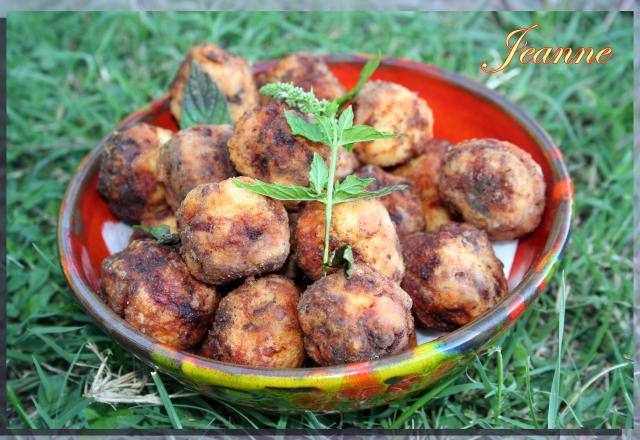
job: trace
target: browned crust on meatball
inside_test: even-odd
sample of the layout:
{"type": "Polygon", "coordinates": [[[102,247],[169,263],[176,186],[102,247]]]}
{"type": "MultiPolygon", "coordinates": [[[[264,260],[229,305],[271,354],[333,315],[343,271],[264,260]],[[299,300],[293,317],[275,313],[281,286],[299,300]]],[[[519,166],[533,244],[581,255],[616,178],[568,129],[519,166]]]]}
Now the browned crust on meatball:
{"type": "Polygon", "coordinates": [[[111,212],[121,220],[132,223],[138,222],[145,211],[152,211],[157,207],[165,204],[163,187],[156,177],[156,172],[159,148],[171,135],[170,131],[144,123],[138,123],[126,129],[115,131],[107,138],[101,160],[97,190],[107,201],[111,212]]]}
{"type": "MultiPolygon", "coordinates": [[[[318,57],[307,53],[302,52],[290,54],[278,61],[278,62],[259,74],[256,79],[259,87],[269,83],[278,82],[290,83],[303,89],[308,92],[312,90],[317,98],[329,100],[336,99],[345,94],[345,90],[338,80],[329,69],[326,63],[318,57]]],[[[262,94],[260,98],[262,103],[267,103],[270,98],[262,94]]]]}
{"type": "MultiPolygon", "coordinates": [[[[366,263],[396,282],[400,282],[404,272],[399,240],[394,226],[384,205],[378,200],[360,200],[335,205],[333,209],[329,243],[330,255],[343,244],[351,245],[355,262],[366,263]]],[[[323,267],[325,206],[318,202],[310,202],[302,209],[295,231],[294,238],[295,254],[299,266],[310,279],[317,280],[323,276],[323,267]]]]}
{"type": "Polygon", "coordinates": [[[380,131],[395,133],[396,137],[366,142],[356,143],[354,150],[360,162],[385,167],[401,164],[418,153],[426,142],[433,137],[433,114],[426,101],[413,92],[398,84],[384,81],[368,81],[352,102],[355,114],[354,123],[372,126],[380,131]]]}
{"type": "Polygon", "coordinates": [[[200,282],[192,277],[175,249],[171,247],[158,244],[155,240],[144,239],[132,241],[126,249],[105,259],[101,266],[101,293],[113,310],[138,330],[158,341],[179,349],[190,349],[201,340],[210,324],[219,299],[215,289],[200,282]]]}
{"type": "Polygon", "coordinates": [[[323,277],[312,285],[304,292],[298,305],[298,315],[304,338],[304,342],[308,355],[320,365],[334,365],[346,363],[372,360],[402,352],[409,347],[414,330],[414,324],[411,312],[411,299],[398,285],[369,266],[357,264],[350,279],[347,279],[342,271],[323,277]]]}
{"type": "Polygon", "coordinates": [[[196,125],[188,128],[177,133],[161,147],[158,174],[158,179],[164,183],[166,200],[172,208],[176,209],[189,191],[199,184],[217,182],[237,175],[230,161],[227,143],[233,132],[233,127],[229,125],[196,125]]]}
{"type": "MultiPolygon", "coordinates": [[[[279,102],[272,102],[265,106],[261,106],[249,111],[237,122],[234,133],[228,143],[231,161],[241,174],[271,183],[307,186],[309,182],[309,170],[314,152],[320,154],[326,162],[330,162],[330,148],[322,144],[312,142],[303,137],[292,135],[285,117],[285,110],[302,116],[300,113],[279,102]]],[[[340,149],[336,169],[336,178],[351,174],[357,165],[355,156],[344,149],[340,149]]]]}
{"type": "Polygon", "coordinates": [[[408,179],[393,175],[374,165],[368,165],[358,169],[355,173],[356,176],[363,178],[373,178],[376,180],[366,188],[370,191],[380,190],[383,187],[402,184],[408,187],[403,190],[394,192],[378,199],[384,204],[395,227],[400,239],[413,233],[422,231],[425,225],[420,200],[411,183],[408,179]]]}
{"type": "Polygon", "coordinates": [[[302,335],[297,316],[297,306],[299,299],[299,291],[291,280],[279,275],[269,275],[262,278],[248,278],[243,285],[231,292],[220,302],[213,325],[201,349],[200,354],[219,361],[242,365],[277,368],[297,368],[303,364],[305,357],[302,335]]]}
{"type": "Polygon", "coordinates": [[[451,223],[443,226],[434,232],[419,233],[407,238],[403,244],[404,257],[406,272],[401,285],[412,298],[414,310],[418,319],[425,327],[442,331],[449,331],[470,322],[491,308],[508,293],[507,284],[503,271],[503,265],[495,255],[486,233],[468,224],[451,223]]]}
{"type": "Polygon", "coordinates": [[[244,58],[226,51],[211,43],[206,43],[191,48],[179,69],[170,87],[171,104],[170,105],[171,111],[176,120],[180,121],[181,103],[184,89],[190,74],[193,61],[197,62],[205,73],[216,83],[227,100],[232,119],[236,121],[247,110],[258,104],[258,93],[250,65],[244,58]]]}
{"type": "MultiPolygon", "coordinates": [[[[177,212],[177,220],[181,241],[181,252],[190,271],[199,280],[213,284],[221,284],[243,277],[274,271],[282,267],[289,253],[290,237],[287,213],[282,204],[278,201],[238,187],[233,182],[233,178],[221,182],[199,185],[188,193],[177,212]]],[[[248,183],[254,181],[246,177],[237,178],[248,183]]]]}
{"type": "Polygon", "coordinates": [[[508,142],[494,139],[474,139],[457,144],[450,148],[444,157],[439,180],[439,191],[443,200],[462,215],[465,220],[486,231],[492,240],[507,240],[517,238],[534,230],[540,222],[545,207],[545,181],[540,167],[527,152],[508,142]]]}
{"type": "Polygon", "coordinates": [[[412,183],[421,202],[423,216],[426,230],[431,231],[438,229],[441,225],[455,221],[456,217],[447,208],[440,197],[438,187],[438,180],[443,157],[451,144],[443,140],[431,140],[422,146],[420,155],[412,159],[404,165],[397,167],[390,171],[394,175],[404,177],[412,183]]]}

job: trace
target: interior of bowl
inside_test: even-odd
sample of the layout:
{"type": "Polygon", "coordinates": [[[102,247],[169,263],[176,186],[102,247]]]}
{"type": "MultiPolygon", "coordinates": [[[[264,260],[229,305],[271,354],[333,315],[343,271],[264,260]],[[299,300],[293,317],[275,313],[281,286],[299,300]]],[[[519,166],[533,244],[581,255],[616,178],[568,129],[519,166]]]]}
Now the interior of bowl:
{"type": "MultiPolygon", "coordinates": [[[[472,138],[491,137],[511,142],[528,152],[541,167],[547,184],[547,203],[541,223],[534,232],[505,247],[513,246],[505,258],[511,263],[508,272],[510,294],[496,309],[507,309],[510,317],[514,309],[531,301],[552,270],[553,261],[557,259],[568,235],[572,200],[571,185],[559,151],[540,128],[515,106],[482,86],[459,76],[433,67],[407,60],[386,59],[372,78],[396,82],[412,90],[427,100],[433,112],[435,121],[434,138],[447,140],[453,143],[472,138]]],[[[59,238],[61,261],[71,285],[79,296],[85,296],[84,306],[90,308],[100,300],[98,296],[100,267],[102,260],[111,253],[105,230],[116,230],[120,222],[110,213],[106,203],[96,191],[99,151],[94,151],[80,166],[66,194],[61,210],[59,238]]],[[[155,102],[147,109],[134,113],[122,122],[120,126],[141,120],[176,131],[178,127],[168,110],[166,97],[155,102]]],[[[347,89],[355,84],[365,57],[333,55],[325,58],[334,73],[347,89]]],[[[468,338],[470,333],[486,332],[488,326],[500,326],[497,321],[489,319],[490,315],[498,316],[495,309],[476,321],[469,324],[458,331],[445,335],[442,339],[452,343],[457,339],[468,338]]],[[[133,330],[112,313],[103,319],[121,321],[119,328],[133,330]]],[[[256,72],[264,69],[269,62],[256,64],[256,72]]],[[[221,364],[211,360],[199,359],[200,364],[221,364]]],[[[149,339],[143,335],[136,335],[136,338],[149,339]]]]}

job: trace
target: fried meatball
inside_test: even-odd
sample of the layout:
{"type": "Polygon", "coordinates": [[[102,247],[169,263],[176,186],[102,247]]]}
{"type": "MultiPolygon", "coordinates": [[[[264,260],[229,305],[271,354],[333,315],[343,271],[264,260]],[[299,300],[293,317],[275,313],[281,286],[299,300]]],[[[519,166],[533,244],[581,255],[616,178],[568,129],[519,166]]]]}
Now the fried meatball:
{"type": "Polygon", "coordinates": [[[138,330],[156,340],[178,349],[187,349],[192,347],[203,338],[212,320],[219,299],[215,289],[200,282],[193,278],[176,250],[171,247],[162,245],[151,239],[141,239],[132,241],[126,249],[107,258],[102,262],[100,283],[102,294],[112,309],[138,330]]]}
{"type": "Polygon", "coordinates": [[[121,220],[132,223],[138,223],[145,213],[152,212],[165,204],[163,186],[156,178],[159,149],[172,135],[171,131],[144,123],[138,123],[126,129],[114,131],[106,140],[101,160],[97,190],[107,200],[110,211],[121,220]]]}
{"type": "MultiPolygon", "coordinates": [[[[220,182],[199,185],[188,193],[177,212],[177,222],[181,240],[181,251],[187,265],[193,276],[202,281],[213,284],[222,284],[239,278],[273,271],[282,267],[289,253],[290,245],[290,234],[287,214],[281,202],[235,186],[232,178],[220,182]]],[[[251,182],[249,178],[239,177],[242,181],[251,182]]]]}
{"type": "Polygon", "coordinates": [[[304,344],[309,356],[322,366],[373,360],[401,352],[409,347],[414,330],[414,323],[411,311],[411,298],[397,284],[367,265],[356,264],[351,277],[347,279],[342,271],[324,277],[317,281],[304,292],[298,305],[298,315],[304,338],[304,344]]]}
{"type": "Polygon", "coordinates": [[[230,53],[211,43],[206,43],[194,47],[190,49],[185,60],[181,65],[173,82],[170,87],[171,104],[170,109],[175,118],[179,121],[181,112],[182,99],[185,85],[188,81],[192,64],[194,60],[201,68],[217,85],[227,100],[232,119],[236,122],[245,111],[258,104],[258,93],[250,66],[245,59],[237,55],[230,53]]]}
{"type": "Polygon", "coordinates": [[[406,240],[403,247],[406,272],[401,285],[412,298],[414,310],[419,321],[427,328],[443,331],[452,330],[473,320],[495,305],[508,291],[501,261],[496,257],[486,233],[468,224],[451,223],[441,226],[437,231],[414,234],[406,240]]]}
{"type": "Polygon", "coordinates": [[[238,288],[234,290],[222,299],[216,313],[213,325],[201,349],[200,354],[219,361],[236,364],[260,367],[285,368],[296,368],[301,366],[305,358],[302,335],[297,316],[297,306],[299,299],[299,291],[291,280],[279,275],[269,275],[262,278],[249,278],[238,288]]]}
{"type": "Polygon", "coordinates": [[[165,185],[165,196],[168,203],[175,210],[189,191],[199,184],[217,182],[235,176],[235,171],[230,161],[227,145],[228,140],[233,132],[232,125],[196,125],[180,131],[164,144],[160,151],[158,178],[165,185]]]}
{"type": "MultiPolygon", "coordinates": [[[[345,89],[329,69],[326,63],[316,56],[306,53],[293,53],[281,59],[276,63],[257,75],[257,81],[260,87],[269,83],[278,82],[291,83],[307,91],[313,90],[316,97],[320,99],[332,100],[340,97],[345,94],[345,89]]],[[[264,104],[269,101],[269,97],[265,95],[261,95],[261,100],[264,104]]]]}
{"type": "Polygon", "coordinates": [[[460,213],[467,222],[486,230],[492,240],[508,240],[520,237],[534,230],[541,220],[545,205],[545,181],[540,167],[527,152],[508,142],[494,139],[473,139],[458,144],[450,148],[444,158],[439,179],[439,191],[442,199],[460,213]]]}
{"type": "Polygon", "coordinates": [[[424,219],[422,214],[421,203],[412,185],[407,179],[387,173],[379,167],[372,165],[368,165],[357,170],[355,174],[359,177],[364,178],[373,178],[376,180],[366,188],[370,191],[378,190],[383,187],[401,184],[408,185],[406,189],[400,191],[396,191],[379,199],[387,209],[400,239],[406,236],[424,230],[424,219]]]}
{"type": "MultiPolygon", "coordinates": [[[[400,282],[404,273],[404,267],[397,233],[387,210],[379,200],[361,200],[337,204],[333,207],[329,246],[331,254],[343,244],[349,244],[352,249],[355,262],[366,263],[396,282],[400,282]]],[[[318,202],[310,202],[303,208],[295,230],[294,243],[297,262],[309,278],[316,280],[323,276],[323,265],[325,214],[325,205],[318,202]]]]}
{"type": "MultiPolygon", "coordinates": [[[[240,174],[271,183],[307,186],[309,182],[309,171],[314,152],[318,152],[329,165],[331,150],[323,144],[312,142],[301,136],[293,136],[285,117],[285,110],[301,115],[300,113],[279,102],[272,102],[265,106],[261,106],[249,111],[237,122],[234,133],[228,143],[231,160],[240,174]]],[[[342,148],[339,151],[336,169],[336,177],[346,177],[357,167],[357,162],[353,154],[342,148]]]]}
{"type": "Polygon", "coordinates": [[[356,143],[355,148],[356,155],[361,162],[385,167],[399,164],[404,162],[416,154],[424,143],[433,137],[433,117],[432,112],[426,101],[413,92],[398,84],[384,81],[368,81],[354,99],[353,106],[355,114],[354,123],[372,126],[380,131],[395,133],[396,137],[376,140],[371,142],[356,143]]]}
{"type": "Polygon", "coordinates": [[[401,166],[394,168],[390,173],[408,179],[413,185],[421,202],[426,230],[431,231],[436,230],[440,226],[454,221],[455,217],[444,204],[440,197],[438,187],[438,181],[442,160],[448,148],[451,144],[449,142],[441,140],[430,140],[422,149],[423,153],[401,166]]]}

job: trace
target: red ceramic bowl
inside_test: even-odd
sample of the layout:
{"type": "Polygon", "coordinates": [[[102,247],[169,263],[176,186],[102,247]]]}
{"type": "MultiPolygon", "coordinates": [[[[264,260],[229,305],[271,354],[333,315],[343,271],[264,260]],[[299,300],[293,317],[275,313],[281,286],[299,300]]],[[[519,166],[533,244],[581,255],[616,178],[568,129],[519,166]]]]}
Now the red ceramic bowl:
{"type": "MultiPolygon", "coordinates": [[[[60,260],[69,283],[77,298],[90,315],[123,346],[143,361],[203,394],[235,403],[264,409],[290,412],[306,410],[327,411],[349,411],[383,404],[413,392],[427,389],[461,371],[474,355],[490,346],[523,312],[544,289],[555,268],[570,231],[573,198],[572,185],[559,150],[544,131],[520,109],[499,95],[480,84],[438,68],[409,60],[386,58],[372,77],[402,84],[427,99],[435,118],[435,137],[455,142],[476,137],[491,137],[509,141],[528,151],[541,167],[547,184],[546,207],[541,224],[533,233],[519,241],[509,276],[510,294],[494,308],[473,322],[457,330],[397,355],[374,361],[322,368],[281,369],[253,368],[221,363],[163,345],[138,332],[110,310],[98,295],[100,262],[109,254],[102,236],[102,227],[106,221],[117,222],[96,190],[100,156],[103,148],[102,143],[82,161],[66,192],[60,211],[58,236],[60,260]]],[[[119,127],[142,120],[177,131],[177,124],[168,110],[168,98],[164,97],[125,119],[119,127]]],[[[347,88],[354,86],[366,56],[330,55],[324,57],[333,72],[347,88]]],[[[264,69],[270,62],[255,65],[256,72],[264,69]]]]}

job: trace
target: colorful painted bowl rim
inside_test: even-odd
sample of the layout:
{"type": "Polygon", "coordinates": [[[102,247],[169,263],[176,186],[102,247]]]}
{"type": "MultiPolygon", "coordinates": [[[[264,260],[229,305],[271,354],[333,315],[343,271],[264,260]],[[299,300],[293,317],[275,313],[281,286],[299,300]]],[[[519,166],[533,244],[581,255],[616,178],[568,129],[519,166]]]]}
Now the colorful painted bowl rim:
{"type": "MultiPolygon", "coordinates": [[[[573,201],[572,184],[561,153],[545,130],[513,103],[481,84],[458,74],[430,65],[408,59],[385,57],[382,61],[382,66],[407,68],[436,77],[490,102],[509,114],[537,143],[549,165],[553,180],[562,183],[562,201],[554,213],[549,235],[540,257],[534,261],[525,276],[509,295],[491,310],[473,322],[438,339],[418,346],[399,354],[372,361],[334,366],[290,369],[275,369],[243,366],[219,362],[190,353],[178,351],[157,342],[137,331],[113,312],[81,277],[76,271],[70,271],[67,264],[73,264],[71,258],[71,243],[68,238],[72,229],[73,209],[81,187],[84,183],[92,164],[99,159],[102,142],[81,162],[67,189],[60,208],[58,228],[58,241],[59,255],[65,275],[72,289],[83,306],[109,333],[128,342],[138,350],[149,354],[148,358],[162,365],[179,365],[190,364],[196,371],[215,370],[216,378],[225,380],[241,388],[250,386],[250,382],[238,379],[244,375],[248,381],[256,381],[263,385],[284,383],[299,384],[298,379],[307,378],[316,384],[320,381],[331,381],[364,371],[376,372],[386,377],[401,364],[404,372],[419,372],[435,352],[462,353],[474,348],[485,349],[499,331],[519,317],[526,308],[543,290],[555,269],[570,233],[573,201]]],[[[322,55],[326,62],[364,63],[371,56],[347,54],[322,55]]],[[[274,61],[270,60],[255,64],[258,71],[274,61]]],[[[130,122],[137,114],[146,113],[146,109],[135,113],[122,122],[130,122]]],[[[154,107],[166,101],[166,96],[150,104],[154,107]]],[[[203,380],[207,379],[206,375],[199,375],[203,380]]]]}

